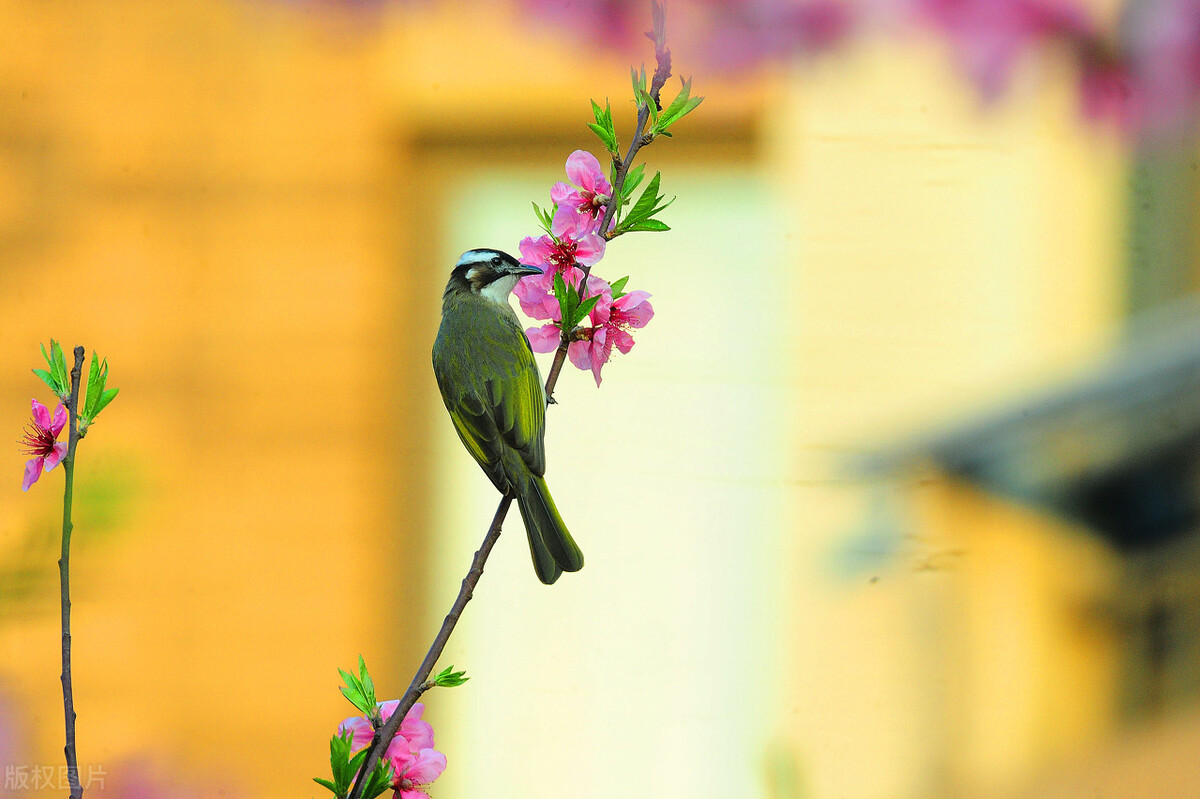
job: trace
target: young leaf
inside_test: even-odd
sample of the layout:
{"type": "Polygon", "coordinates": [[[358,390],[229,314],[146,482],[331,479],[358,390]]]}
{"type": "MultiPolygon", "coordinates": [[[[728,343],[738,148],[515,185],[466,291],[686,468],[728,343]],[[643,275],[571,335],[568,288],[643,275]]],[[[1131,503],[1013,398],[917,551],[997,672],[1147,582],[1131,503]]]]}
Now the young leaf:
{"type": "Polygon", "coordinates": [[[332,792],[336,796],[340,796],[336,786],[332,781],[321,778],[313,778],[314,782],[318,783],[332,792]]]}
{"type": "Polygon", "coordinates": [[[360,681],[353,675],[339,668],[339,672],[345,682],[345,686],[340,686],[339,689],[348,700],[358,709],[364,713],[369,713],[374,707],[373,703],[368,704],[366,700],[366,693],[360,681]]]}
{"type": "Polygon", "coordinates": [[[681,77],[682,86],[680,92],[668,107],[664,109],[659,117],[655,132],[664,135],[671,135],[666,133],[666,129],[699,105],[704,97],[690,98],[691,79],[684,81],[681,77]]]}
{"type": "MultiPolygon", "coordinates": [[[[565,312],[568,304],[568,293],[567,288],[561,273],[555,275],[553,281],[553,287],[554,295],[561,309],[565,312]]],[[[564,312],[564,319],[566,318],[564,312]]]]}
{"type": "Polygon", "coordinates": [[[70,386],[69,374],[64,353],[60,345],[56,340],[51,339],[51,355],[54,360],[53,370],[57,372],[57,376],[60,384],[64,390],[69,396],[70,386]]]}
{"type": "Polygon", "coordinates": [[[360,653],[359,664],[359,672],[360,684],[363,689],[364,696],[368,703],[373,708],[375,704],[375,688],[372,679],[367,670],[363,656],[360,653]]]}
{"type": "Polygon", "coordinates": [[[453,664],[437,674],[434,679],[434,684],[441,687],[456,687],[461,685],[466,682],[469,678],[465,676],[466,671],[453,671],[453,664]]]}
{"type": "Polygon", "coordinates": [[[644,178],[644,164],[638,164],[629,170],[626,175],[624,184],[622,188],[622,197],[627,198],[631,196],[633,192],[641,183],[644,178]]]}
{"type": "Polygon", "coordinates": [[[101,362],[97,354],[93,351],[93,356],[89,371],[84,404],[84,409],[82,415],[84,419],[92,419],[96,414],[95,408],[104,392],[107,376],[107,361],[101,362]]]}
{"type": "Polygon", "coordinates": [[[45,382],[56,394],[59,392],[59,388],[49,371],[42,369],[33,369],[32,372],[45,382]]]}
{"type": "Polygon", "coordinates": [[[666,231],[670,230],[669,226],[657,219],[646,219],[631,224],[624,228],[624,232],[647,231],[666,231]]]}
{"type": "Polygon", "coordinates": [[[386,759],[377,760],[376,767],[369,778],[362,794],[369,799],[373,799],[390,788],[394,778],[391,762],[386,759]]]}
{"type": "Polygon", "coordinates": [[[622,224],[622,231],[630,229],[634,226],[649,219],[662,210],[669,206],[674,199],[663,202],[663,197],[658,192],[660,177],[660,173],[657,172],[651,180],[633,208],[628,212],[622,224]]]}
{"type": "Polygon", "coordinates": [[[93,421],[98,415],[115,397],[119,393],[119,388],[106,389],[100,396],[95,407],[88,418],[93,421]]]}
{"type": "Polygon", "coordinates": [[[600,298],[600,295],[593,295],[583,300],[578,309],[578,320],[580,321],[587,316],[597,303],[600,298]]]}
{"type": "Polygon", "coordinates": [[[614,300],[624,296],[625,292],[623,290],[629,279],[629,276],[625,276],[613,282],[610,287],[612,291],[612,295],[614,300]]]}

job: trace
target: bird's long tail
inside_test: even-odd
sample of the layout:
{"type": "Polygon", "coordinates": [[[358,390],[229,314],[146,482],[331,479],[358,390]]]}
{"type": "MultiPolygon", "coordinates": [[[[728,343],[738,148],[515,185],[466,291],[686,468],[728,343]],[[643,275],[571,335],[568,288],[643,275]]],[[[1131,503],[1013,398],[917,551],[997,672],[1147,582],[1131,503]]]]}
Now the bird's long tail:
{"type": "Polygon", "coordinates": [[[563,571],[573,572],[582,569],[584,562],[584,556],[568,531],[555,505],[543,478],[529,473],[517,493],[517,501],[527,533],[535,570],[539,579],[546,584],[553,584],[563,571]]]}

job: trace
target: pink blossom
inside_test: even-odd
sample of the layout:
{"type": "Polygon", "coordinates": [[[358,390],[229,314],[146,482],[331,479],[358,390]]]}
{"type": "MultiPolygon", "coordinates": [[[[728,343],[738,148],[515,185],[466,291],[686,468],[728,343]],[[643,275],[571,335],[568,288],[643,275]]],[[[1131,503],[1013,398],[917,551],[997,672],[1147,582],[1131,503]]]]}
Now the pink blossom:
{"type": "Polygon", "coordinates": [[[577,368],[584,370],[590,369],[598,387],[601,382],[601,368],[609,361],[614,345],[622,354],[628,354],[635,342],[629,330],[643,328],[653,316],[654,312],[648,299],[651,295],[644,291],[635,291],[611,301],[611,293],[605,294],[589,314],[593,326],[580,331],[583,338],[570,344],[568,348],[568,357],[577,368]]]}
{"type": "Polygon", "coordinates": [[[767,59],[782,58],[792,55],[812,56],[832,50],[844,42],[859,22],[857,9],[850,4],[839,0],[798,0],[784,4],[773,0],[749,0],[738,3],[711,3],[705,36],[708,40],[704,50],[705,58],[721,70],[730,71],[747,69],[767,59]]]}
{"type": "MultiPolygon", "coordinates": [[[[432,782],[445,770],[447,762],[444,754],[435,750],[432,725],[421,719],[425,706],[416,702],[405,716],[395,737],[384,754],[392,764],[394,775],[393,787],[395,799],[428,799],[428,795],[420,788],[432,782]]],[[[356,752],[371,744],[375,730],[367,717],[353,717],[344,720],[338,727],[339,734],[352,733],[352,751],[356,752]]],[[[383,724],[389,720],[399,705],[399,700],[390,700],[378,704],[383,724]]]]}
{"type": "Polygon", "coordinates": [[[536,239],[528,236],[520,242],[521,262],[542,268],[543,274],[521,278],[514,290],[523,311],[532,319],[557,319],[558,305],[553,293],[553,280],[555,275],[561,274],[569,285],[576,286],[584,273],[577,265],[592,266],[602,258],[605,248],[605,240],[593,232],[576,237],[568,231],[559,231],[557,218],[552,226],[553,236],[544,235],[536,239]]]}
{"type": "MultiPolygon", "coordinates": [[[[561,329],[558,323],[561,319],[561,310],[555,298],[551,295],[550,303],[545,310],[545,316],[530,318],[541,318],[553,320],[549,324],[529,328],[525,331],[533,352],[544,353],[555,350],[560,342],[561,329]]],[[[586,297],[602,295],[596,306],[607,306],[611,304],[612,289],[607,282],[594,275],[588,275],[586,297]]]]}
{"type": "Polygon", "coordinates": [[[27,491],[39,478],[43,471],[50,471],[63,460],[67,453],[68,446],[67,442],[56,442],[57,437],[65,425],[67,418],[67,410],[61,402],[57,407],[52,420],[46,407],[35,399],[32,402],[32,425],[26,428],[22,443],[27,453],[34,456],[26,463],[22,487],[23,491],[27,491]]]}
{"type": "Polygon", "coordinates": [[[1095,25],[1085,9],[1072,0],[913,0],[918,15],[948,36],[968,71],[987,99],[994,99],[1004,90],[1017,58],[1035,44],[1053,39],[1072,43],[1096,37],[1095,25]]]}
{"type": "Polygon", "coordinates": [[[549,194],[558,207],[553,220],[552,230],[568,232],[577,237],[596,232],[606,206],[611,200],[613,189],[602,170],[599,161],[589,152],[577,149],[566,160],[566,173],[573,186],[563,182],[556,183],[549,194]]]}
{"type": "Polygon", "coordinates": [[[528,328],[525,332],[532,350],[537,353],[547,353],[556,349],[560,342],[561,332],[559,326],[553,322],[537,327],[528,328]]]}

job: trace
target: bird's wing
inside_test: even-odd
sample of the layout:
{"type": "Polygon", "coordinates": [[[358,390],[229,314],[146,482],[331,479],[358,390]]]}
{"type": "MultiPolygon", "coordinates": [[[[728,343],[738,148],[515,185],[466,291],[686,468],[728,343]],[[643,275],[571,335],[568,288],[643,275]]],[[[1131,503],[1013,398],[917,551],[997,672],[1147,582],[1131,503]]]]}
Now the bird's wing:
{"type": "Polygon", "coordinates": [[[519,355],[510,360],[501,378],[486,381],[486,395],[490,403],[495,427],[505,444],[517,452],[527,468],[535,475],[542,476],[545,470],[544,437],[545,413],[545,395],[534,357],[524,333],[518,328],[516,332],[520,339],[519,355]]]}
{"type": "Polygon", "coordinates": [[[458,329],[444,327],[445,342],[440,335],[434,356],[444,401],[461,440],[500,491],[507,491],[508,485],[503,463],[505,451],[512,450],[532,473],[543,476],[545,467],[544,448],[545,399],[537,367],[527,340],[515,318],[510,321],[497,317],[493,324],[477,322],[471,335],[475,346],[458,350],[458,329]]]}

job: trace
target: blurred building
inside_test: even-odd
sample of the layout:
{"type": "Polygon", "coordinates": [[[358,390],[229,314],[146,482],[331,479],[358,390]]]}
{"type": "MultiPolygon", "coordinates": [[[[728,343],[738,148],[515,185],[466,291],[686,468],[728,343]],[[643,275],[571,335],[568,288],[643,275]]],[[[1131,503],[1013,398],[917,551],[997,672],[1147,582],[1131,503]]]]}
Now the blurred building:
{"type": "MultiPolygon", "coordinates": [[[[1005,103],[984,109],[935,42],[873,38],[827,59],[723,79],[705,72],[702,42],[678,39],[672,50],[706,104],[644,155],[677,200],[666,216],[672,232],[614,241],[600,271],[653,293],[657,317],[596,388],[587,374],[566,374],[550,419],[548,479],[589,563],[548,590],[533,579],[521,535],[505,534],[445,659],[472,674],[467,687],[428,696],[430,718],[450,763],[435,796],[741,796],[890,798],[1093,795],[1096,787],[1179,778],[1156,796],[1188,796],[1200,778],[1175,768],[1194,751],[1196,671],[1194,321],[1182,310],[1148,336],[1126,336],[1129,313],[1191,292],[1185,258],[1166,280],[1127,257],[1130,230],[1159,230],[1129,210],[1128,177],[1151,166],[1078,118],[1068,79],[1049,61],[1019,79],[1005,103]]],[[[479,245],[515,250],[571,150],[592,147],[587,100],[611,98],[619,125],[628,125],[628,61],[515,5],[474,3],[78,2],[0,2],[0,420],[16,437],[26,418],[39,340],[86,344],[108,358],[121,395],[84,442],[77,485],[74,630],[81,762],[106,774],[102,797],[155,778],[211,796],[317,796],[329,733],[350,710],[336,691],[337,671],[364,654],[380,686],[404,687],[480,539],[496,498],[446,425],[428,365],[442,285],[457,253],[479,245]]],[[[0,684],[13,766],[56,766],[61,756],[56,589],[57,475],[20,496],[14,449],[11,493],[0,495],[0,684]]],[[[61,795],[7,784],[0,796],[61,795]]]]}

